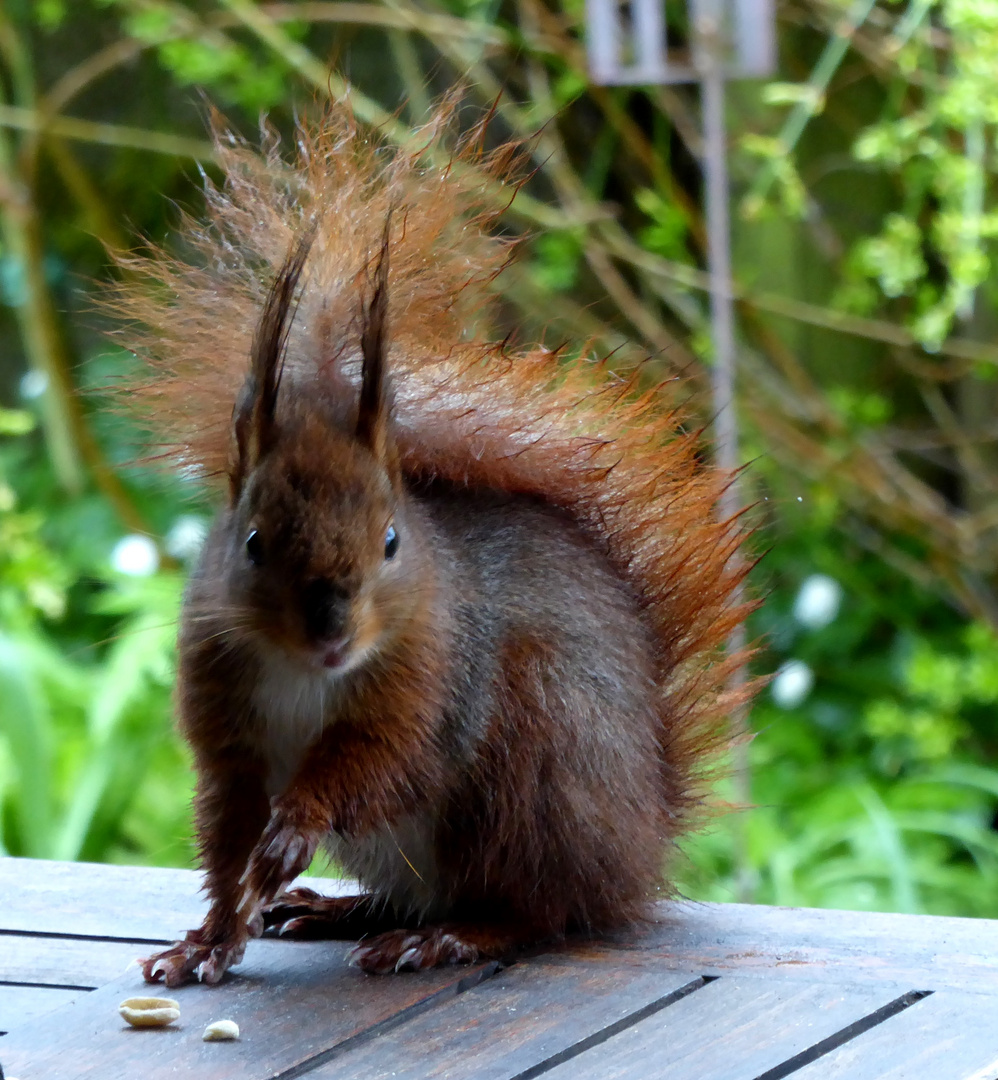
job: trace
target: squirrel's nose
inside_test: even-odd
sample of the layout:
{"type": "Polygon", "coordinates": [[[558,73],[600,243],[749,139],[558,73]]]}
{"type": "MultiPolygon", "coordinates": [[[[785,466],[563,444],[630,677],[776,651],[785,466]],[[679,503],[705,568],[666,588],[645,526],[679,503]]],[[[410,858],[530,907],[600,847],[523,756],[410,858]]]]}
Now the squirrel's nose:
{"type": "Polygon", "coordinates": [[[340,638],[344,635],[350,607],[350,596],[345,588],[327,579],[319,579],[309,583],[305,590],[303,598],[303,613],[306,635],[311,641],[320,642],[340,638]]]}

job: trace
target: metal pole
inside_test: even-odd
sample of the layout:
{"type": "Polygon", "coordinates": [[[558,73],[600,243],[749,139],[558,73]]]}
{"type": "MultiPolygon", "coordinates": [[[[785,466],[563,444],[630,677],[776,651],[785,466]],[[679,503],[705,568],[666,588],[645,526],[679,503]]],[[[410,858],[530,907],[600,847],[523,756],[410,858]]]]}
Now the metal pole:
{"type": "MultiPolygon", "coordinates": [[[[742,508],[739,477],[738,427],[735,406],[735,349],[730,242],[729,192],[726,162],[725,101],[719,19],[705,17],[699,26],[702,64],[701,80],[710,296],[714,357],[712,376],[716,464],[731,477],[720,499],[719,512],[722,522],[732,519],[742,508]]],[[[732,713],[734,801],[746,809],[751,803],[747,718],[743,707],[732,713]]],[[[751,900],[752,885],[747,856],[744,823],[740,814],[735,816],[736,878],[739,901],[751,900]]],[[[730,636],[727,646],[730,655],[741,650],[746,642],[745,626],[740,623],[730,636]]],[[[736,692],[746,684],[746,671],[742,665],[732,674],[728,689],[736,692]]],[[[742,603],[744,593],[740,585],[731,596],[732,604],[742,603]]],[[[732,556],[733,569],[738,570],[739,555],[732,556]]]]}
{"type": "MultiPolygon", "coordinates": [[[[731,267],[729,221],[729,196],[725,152],[724,100],[724,78],[717,67],[703,77],[702,87],[709,277],[713,348],[712,388],[715,412],[716,451],[718,463],[724,469],[736,468],[738,464],[738,443],[737,420],[734,408],[734,379],[735,355],[733,303],[731,293],[731,267]]],[[[729,487],[725,498],[734,505],[729,487]]]]}

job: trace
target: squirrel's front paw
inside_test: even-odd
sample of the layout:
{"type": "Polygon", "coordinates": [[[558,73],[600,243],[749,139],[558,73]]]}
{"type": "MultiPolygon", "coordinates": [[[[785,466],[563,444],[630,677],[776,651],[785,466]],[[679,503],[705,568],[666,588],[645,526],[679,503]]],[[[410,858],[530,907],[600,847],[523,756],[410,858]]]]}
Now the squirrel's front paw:
{"type": "Polygon", "coordinates": [[[245,949],[245,939],[212,945],[203,944],[194,938],[194,932],[183,941],[176,943],[167,950],[141,961],[144,978],[151,983],[162,981],[168,987],[174,987],[196,980],[212,985],[219,982],[227,969],[241,962],[245,949]]]}
{"type": "Polygon", "coordinates": [[[276,804],[269,822],[251,855],[247,868],[240,881],[244,891],[238,910],[245,916],[255,913],[259,906],[272,900],[288,885],[309,866],[321,839],[328,829],[302,822],[299,816],[276,804]]]}

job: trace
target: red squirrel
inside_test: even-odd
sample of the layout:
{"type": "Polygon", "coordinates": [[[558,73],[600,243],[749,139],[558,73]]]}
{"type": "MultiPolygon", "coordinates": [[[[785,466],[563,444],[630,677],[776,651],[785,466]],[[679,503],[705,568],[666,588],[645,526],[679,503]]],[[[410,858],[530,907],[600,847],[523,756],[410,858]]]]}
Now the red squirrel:
{"type": "Polygon", "coordinates": [[[596,934],[640,920],[667,890],[666,862],[702,802],[704,766],[723,740],[727,677],[740,657],[723,657],[722,644],[746,610],[731,601],[741,570],[731,557],[741,539],[737,523],[717,521],[717,501],[728,478],[703,463],[700,443],[667,384],[646,389],[603,364],[491,341],[482,327],[493,281],[511,248],[491,227],[516,185],[517,146],[484,152],[481,125],[446,154],[447,107],[403,149],[357,128],[342,104],[298,134],[296,158],[285,162],[272,138],[260,153],[222,130],[215,135],[226,184],[207,187],[208,224],[187,223],[187,238],[202,256],[193,266],[159,252],[125,259],[131,277],[113,303],[138,328],[129,342],[154,370],[131,394],[184,467],[224,478],[226,497],[188,587],[180,620],[177,707],[197,770],[196,828],[210,909],[203,926],[142,964],[147,981],[217,983],[255,935],[366,937],[350,956],[363,971],[382,973],[506,956],[572,932],[596,934]],[[324,845],[364,893],[336,900],[288,887],[324,845]]]}

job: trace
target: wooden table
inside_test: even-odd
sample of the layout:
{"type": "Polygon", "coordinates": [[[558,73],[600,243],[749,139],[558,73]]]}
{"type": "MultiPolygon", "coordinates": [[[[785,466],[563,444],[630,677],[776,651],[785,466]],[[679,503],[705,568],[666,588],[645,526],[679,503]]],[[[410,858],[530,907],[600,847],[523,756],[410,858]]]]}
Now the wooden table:
{"type": "MultiPolygon", "coordinates": [[[[576,944],[499,969],[494,964],[384,977],[369,977],[345,965],[343,942],[253,941],[241,966],[217,988],[193,986],[170,992],[182,1005],[180,1024],[161,1030],[130,1030],[117,1016],[119,1000],[146,992],[133,960],[199,923],[204,909],[194,872],[0,859],[0,1031],[0,1058],[8,1080],[201,1078],[251,1080],[262,1077],[367,1080],[446,1078],[581,1080],[615,1078],[686,1080],[871,1080],[996,1080],[998,1076],[998,922],[732,905],[662,904],[655,924],[613,942],[576,944]],[[233,1018],[242,1030],[238,1043],[204,1043],[200,1036],[208,1021],[233,1018]]],[[[327,880],[318,887],[333,892],[343,885],[327,880]]]]}

